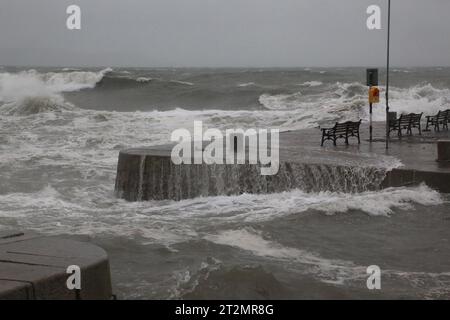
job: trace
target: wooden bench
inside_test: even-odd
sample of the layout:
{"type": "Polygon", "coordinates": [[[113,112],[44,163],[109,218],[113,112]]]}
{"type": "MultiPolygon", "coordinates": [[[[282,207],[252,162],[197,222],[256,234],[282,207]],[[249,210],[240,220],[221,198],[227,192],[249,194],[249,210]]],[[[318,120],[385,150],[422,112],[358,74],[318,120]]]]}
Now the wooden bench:
{"type": "Polygon", "coordinates": [[[402,135],[402,130],[407,130],[407,135],[412,135],[412,129],[416,127],[419,131],[420,136],[422,132],[421,127],[421,120],[423,113],[418,114],[412,113],[409,114],[402,114],[399,119],[391,120],[389,122],[389,135],[391,131],[396,131],[398,132],[398,136],[401,137],[402,135]]]}
{"type": "Polygon", "coordinates": [[[334,145],[336,146],[336,141],[340,138],[345,138],[345,142],[348,146],[349,142],[349,137],[357,137],[359,145],[360,143],[360,135],[359,131],[361,120],[357,122],[348,121],[344,123],[340,123],[336,122],[335,126],[331,128],[322,128],[322,136],[321,147],[326,140],[332,140],[334,145]]]}
{"type": "Polygon", "coordinates": [[[426,118],[427,120],[426,127],[425,131],[430,131],[429,127],[430,125],[434,126],[434,130],[436,131],[440,131],[440,127],[438,126],[442,125],[442,129],[447,129],[448,131],[448,124],[450,121],[450,109],[448,109],[443,111],[439,111],[436,115],[432,116],[427,116],[426,118]]]}

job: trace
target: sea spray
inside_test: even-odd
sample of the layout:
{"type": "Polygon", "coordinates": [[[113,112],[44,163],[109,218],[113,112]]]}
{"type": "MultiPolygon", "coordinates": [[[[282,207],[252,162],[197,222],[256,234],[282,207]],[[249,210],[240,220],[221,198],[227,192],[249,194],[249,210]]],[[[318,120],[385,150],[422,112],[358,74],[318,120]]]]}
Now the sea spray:
{"type": "Polygon", "coordinates": [[[142,201],[143,199],[143,187],[144,179],[145,161],[145,155],[142,155],[140,160],[139,169],[139,178],[137,195],[137,199],[138,201],[142,201]]]}
{"type": "MultiPolygon", "coordinates": [[[[74,108],[31,108],[34,112],[23,112],[21,94],[1,104],[10,104],[11,110],[0,109],[0,228],[32,230],[44,235],[61,235],[90,240],[103,246],[111,256],[113,277],[120,297],[166,299],[177,284],[171,277],[179,271],[188,273],[192,280],[200,279],[200,286],[193,293],[216,284],[228,286],[230,293],[243,282],[258,290],[266,274],[275,276],[281,285],[298,289],[287,298],[302,298],[307,286],[322,299],[331,287],[311,286],[311,282],[295,282],[312,274],[322,281],[341,280],[312,264],[309,268],[294,256],[296,252],[307,252],[324,261],[345,261],[356,266],[379,264],[384,272],[399,270],[384,277],[383,295],[388,298],[445,298],[449,296],[449,277],[442,273],[449,270],[447,237],[448,197],[424,186],[394,188],[359,192],[341,192],[346,188],[318,192],[295,189],[282,192],[209,196],[177,201],[172,200],[129,202],[116,197],[113,192],[118,151],[125,148],[166,144],[171,131],[201,119],[208,125],[225,130],[230,127],[280,127],[283,131],[315,127],[354,117],[367,118],[366,86],[349,85],[341,92],[337,86],[360,81],[364,70],[329,70],[325,76],[315,71],[243,70],[227,72],[186,70],[130,70],[126,72],[129,79],[119,79],[117,72],[109,72],[92,88],[55,94],[74,104],[74,108]],[[199,277],[197,271],[210,257],[222,260],[216,283],[199,277]],[[239,235],[243,229],[256,240],[247,249],[217,243],[220,237],[239,235]],[[298,91],[302,93],[278,102],[280,108],[268,109],[257,100],[262,95],[291,95],[298,91]],[[274,248],[282,250],[284,257],[272,257],[263,253],[274,248]],[[306,81],[322,81],[320,86],[298,86],[306,81]],[[173,79],[191,82],[194,86],[169,83],[173,79]],[[135,80],[140,76],[156,80],[142,83],[135,80]],[[240,88],[237,84],[250,82],[257,84],[240,88]],[[248,274],[255,274],[253,282],[245,282],[248,274]]],[[[394,111],[424,111],[428,115],[448,106],[449,69],[430,68],[422,72],[413,69],[408,73],[397,73],[392,86],[394,111]]],[[[192,188],[202,188],[201,194],[209,194],[209,185],[221,190],[234,189],[230,182],[239,180],[239,169],[227,171],[232,178],[224,180],[220,171],[207,175],[207,167],[197,171],[210,182],[192,188]]],[[[368,297],[364,279],[357,279],[353,286],[347,282],[349,297],[368,297]]],[[[34,93],[44,93],[18,81],[17,92],[33,99],[34,93]]],[[[173,174],[176,187],[183,182],[183,170],[173,174]]],[[[326,149],[329,156],[347,149],[340,147],[326,149]]],[[[327,163],[328,168],[316,169],[322,172],[333,171],[337,164],[327,163]]],[[[375,110],[383,120],[384,111],[382,107],[375,110]]],[[[253,292],[241,297],[255,298],[253,292]]],[[[163,165],[164,174],[171,167],[163,165]]],[[[255,184],[256,191],[264,185],[255,184]]],[[[150,186],[143,183],[143,191],[150,186]]]]}
{"type": "Polygon", "coordinates": [[[138,199],[147,200],[158,200],[169,199],[178,200],[190,198],[223,195],[236,195],[244,193],[276,193],[295,189],[299,189],[308,192],[318,192],[325,191],[354,193],[380,189],[387,171],[391,168],[374,166],[335,164],[319,163],[306,163],[282,161],[277,174],[272,176],[261,175],[261,166],[257,164],[174,164],[169,156],[164,157],[147,155],[145,162],[146,171],[141,178],[142,157],[132,149],[122,151],[119,156],[119,160],[115,191],[125,199],[131,201],[138,199]],[[133,168],[129,163],[139,163],[138,177],[150,185],[141,196],[136,194],[140,188],[134,188],[130,182],[135,174],[133,168]]]}

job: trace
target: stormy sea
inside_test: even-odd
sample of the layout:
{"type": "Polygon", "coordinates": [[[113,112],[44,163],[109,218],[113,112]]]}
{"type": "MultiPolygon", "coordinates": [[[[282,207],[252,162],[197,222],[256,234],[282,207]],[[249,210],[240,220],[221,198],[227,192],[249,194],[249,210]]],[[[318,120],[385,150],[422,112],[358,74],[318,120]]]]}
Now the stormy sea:
{"type": "MultiPolygon", "coordinates": [[[[385,298],[390,299],[450,299],[450,196],[436,191],[425,185],[355,192],[294,190],[270,194],[203,197],[179,201],[128,202],[117,198],[114,191],[118,154],[124,148],[166,144],[173,129],[192,128],[193,121],[203,121],[204,126],[224,130],[228,128],[278,128],[283,131],[318,127],[345,120],[369,119],[364,68],[235,69],[31,68],[0,67],[0,229],[19,229],[91,242],[103,247],[109,253],[114,291],[120,299],[329,299],[385,298]],[[383,271],[382,290],[371,291],[366,288],[367,268],[377,264],[383,271]]],[[[391,108],[398,112],[425,112],[430,115],[450,106],[450,68],[403,68],[392,71],[391,108]]],[[[385,119],[382,101],[374,110],[374,121],[385,119]]]]}

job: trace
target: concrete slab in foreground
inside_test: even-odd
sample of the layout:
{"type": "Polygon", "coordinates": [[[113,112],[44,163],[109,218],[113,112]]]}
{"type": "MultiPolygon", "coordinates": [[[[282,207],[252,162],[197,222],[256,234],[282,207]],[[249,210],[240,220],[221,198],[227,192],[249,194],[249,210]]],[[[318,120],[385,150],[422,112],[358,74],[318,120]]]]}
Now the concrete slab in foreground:
{"type": "Polygon", "coordinates": [[[0,299],[40,300],[59,299],[110,299],[112,295],[109,261],[105,251],[99,247],[86,243],[52,237],[44,237],[36,234],[13,231],[0,231],[0,299]],[[68,290],[66,283],[69,276],[66,271],[69,265],[78,265],[81,270],[81,291],[68,290]]]}

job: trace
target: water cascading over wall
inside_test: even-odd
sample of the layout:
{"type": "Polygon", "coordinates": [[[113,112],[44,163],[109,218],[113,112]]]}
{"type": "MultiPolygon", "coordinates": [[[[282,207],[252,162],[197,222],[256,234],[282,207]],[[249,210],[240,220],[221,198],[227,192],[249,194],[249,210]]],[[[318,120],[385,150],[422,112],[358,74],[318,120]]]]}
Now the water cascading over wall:
{"type": "Polygon", "coordinates": [[[382,168],[299,163],[291,162],[281,162],[278,173],[273,176],[262,176],[259,165],[246,164],[242,165],[227,165],[187,164],[177,165],[172,163],[170,156],[150,155],[140,154],[126,150],[120,153],[115,188],[116,194],[121,198],[131,201],[158,200],[169,199],[178,200],[199,197],[222,195],[235,195],[245,193],[272,193],[281,192],[297,188],[307,192],[313,192],[328,191],[349,193],[380,189],[386,175],[386,170],[382,168]]]}

